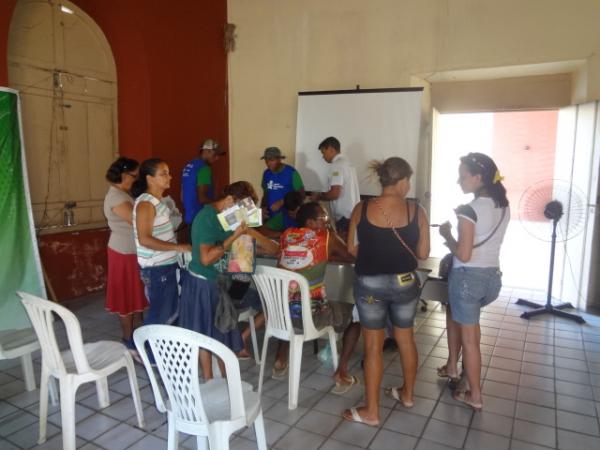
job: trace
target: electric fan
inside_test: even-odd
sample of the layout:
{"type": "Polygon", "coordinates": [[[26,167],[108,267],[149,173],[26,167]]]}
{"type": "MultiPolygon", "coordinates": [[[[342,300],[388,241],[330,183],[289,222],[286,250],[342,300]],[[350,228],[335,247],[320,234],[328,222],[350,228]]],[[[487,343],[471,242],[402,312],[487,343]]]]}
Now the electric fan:
{"type": "Polygon", "coordinates": [[[519,219],[529,234],[538,239],[551,242],[551,246],[546,304],[542,305],[523,299],[518,299],[517,304],[531,307],[536,309],[525,312],[520,316],[527,319],[546,313],[573,320],[579,323],[586,323],[582,317],[561,310],[574,307],[569,303],[552,304],[552,290],[556,240],[563,242],[574,237],[582,230],[585,223],[587,205],[584,201],[585,195],[574,186],[560,180],[549,180],[536,183],[525,190],[519,202],[519,219]]]}

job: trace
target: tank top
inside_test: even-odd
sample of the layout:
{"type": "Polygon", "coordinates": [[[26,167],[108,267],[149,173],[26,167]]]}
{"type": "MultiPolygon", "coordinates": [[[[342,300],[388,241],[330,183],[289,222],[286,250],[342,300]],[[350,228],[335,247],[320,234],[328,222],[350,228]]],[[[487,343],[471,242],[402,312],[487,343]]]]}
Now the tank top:
{"type": "MultiPolygon", "coordinates": [[[[368,220],[367,215],[369,200],[365,200],[362,206],[361,216],[357,227],[358,243],[358,253],[355,268],[356,275],[373,275],[405,273],[414,271],[418,264],[416,260],[400,242],[390,227],[381,227],[374,225],[368,220]]],[[[410,219],[410,206],[408,212],[408,225],[395,229],[411,250],[415,253],[419,238],[418,212],[419,204],[408,200],[407,204],[416,203],[414,218],[410,219]]]]}
{"type": "Polygon", "coordinates": [[[173,226],[170,220],[170,211],[168,207],[162,203],[155,197],[147,193],[143,193],[136,199],[133,212],[134,234],[138,263],[142,268],[172,264],[177,262],[177,251],[161,251],[153,250],[143,246],[139,242],[136,221],[137,206],[142,202],[146,201],[151,203],[154,207],[156,212],[153,223],[152,236],[163,241],[177,243],[174,231],[173,226]]]}

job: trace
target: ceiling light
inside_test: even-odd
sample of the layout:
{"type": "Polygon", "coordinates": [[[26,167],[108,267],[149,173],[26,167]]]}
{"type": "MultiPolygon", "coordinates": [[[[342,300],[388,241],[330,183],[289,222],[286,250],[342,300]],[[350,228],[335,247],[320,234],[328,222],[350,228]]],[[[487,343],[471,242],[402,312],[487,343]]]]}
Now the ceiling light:
{"type": "Polygon", "coordinates": [[[70,14],[74,14],[74,11],[71,9],[63,5],[61,5],[60,8],[63,13],[70,14]]]}

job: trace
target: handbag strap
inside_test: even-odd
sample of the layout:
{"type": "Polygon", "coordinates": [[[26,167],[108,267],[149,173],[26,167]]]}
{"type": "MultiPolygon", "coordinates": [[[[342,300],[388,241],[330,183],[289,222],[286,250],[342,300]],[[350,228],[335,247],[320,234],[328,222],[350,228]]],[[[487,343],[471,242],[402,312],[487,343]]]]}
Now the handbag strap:
{"type": "MultiPolygon", "coordinates": [[[[414,259],[418,262],[418,259],[412,249],[407,245],[394,226],[389,217],[381,205],[379,204],[378,199],[374,198],[373,201],[380,211],[390,227],[396,237],[407,251],[411,254],[414,259]]],[[[418,210],[416,210],[414,214],[418,214],[418,210]]],[[[407,210],[408,212],[408,205],[407,210]]]]}
{"type": "Polygon", "coordinates": [[[504,207],[502,211],[502,214],[500,219],[498,223],[492,231],[490,235],[489,235],[482,241],[474,245],[473,244],[473,248],[476,248],[481,246],[491,239],[498,229],[502,223],[504,218],[506,214],[506,207],[504,207]]]}

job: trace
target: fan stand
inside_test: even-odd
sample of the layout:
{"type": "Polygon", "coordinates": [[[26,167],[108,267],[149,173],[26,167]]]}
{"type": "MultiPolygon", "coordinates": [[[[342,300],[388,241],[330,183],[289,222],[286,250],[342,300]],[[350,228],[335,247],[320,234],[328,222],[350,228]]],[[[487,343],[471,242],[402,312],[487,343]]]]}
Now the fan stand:
{"type": "Polygon", "coordinates": [[[549,271],[549,276],[546,305],[541,305],[525,299],[518,299],[516,304],[535,308],[534,310],[525,312],[521,314],[521,318],[529,319],[536,316],[548,313],[557,316],[573,320],[581,324],[586,323],[584,319],[581,316],[563,311],[561,309],[569,308],[573,309],[574,308],[571,303],[561,303],[557,305],[552,305],[552,289],[555,251],[556,237],[556,230],[559,219],[553,219],[553,228],[551,246],[550,264],[549,271]]]}

